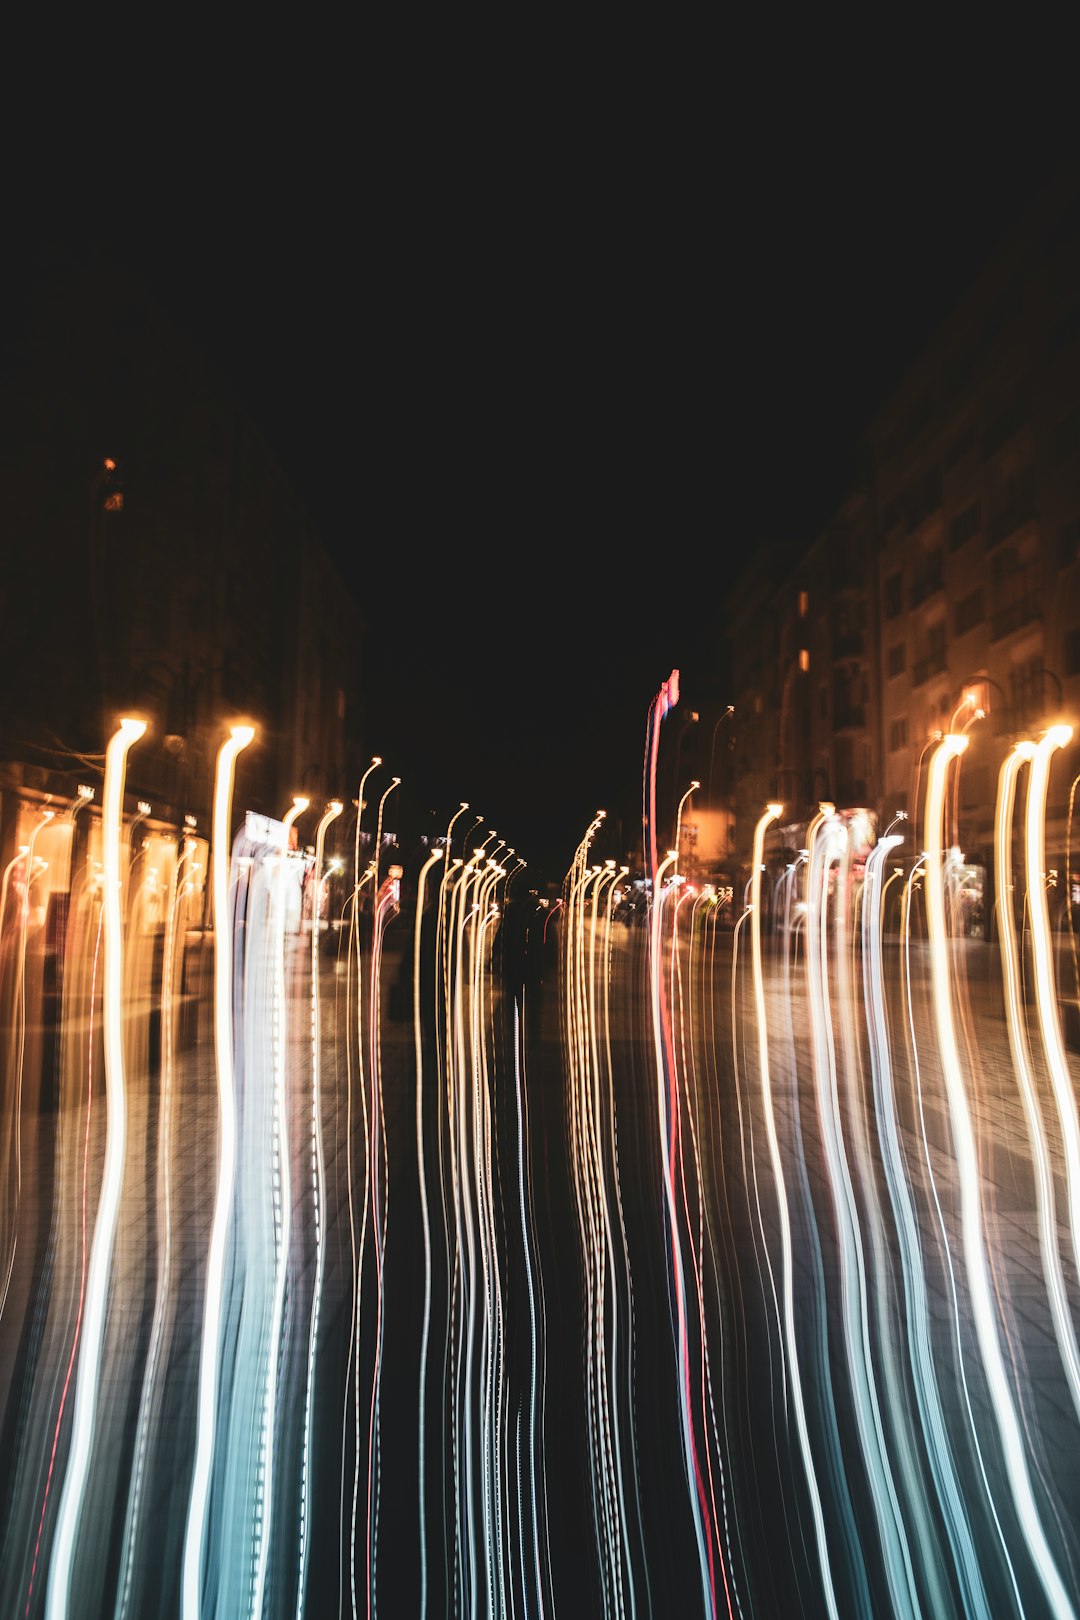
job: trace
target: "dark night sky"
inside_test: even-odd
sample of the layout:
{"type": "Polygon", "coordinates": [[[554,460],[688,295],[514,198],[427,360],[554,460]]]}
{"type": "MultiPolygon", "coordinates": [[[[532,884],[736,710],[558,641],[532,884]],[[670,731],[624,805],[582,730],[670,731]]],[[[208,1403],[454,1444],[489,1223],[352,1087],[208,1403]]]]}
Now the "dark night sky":
{"type": "Polygon", "coordinates": [[[403,779],[402,809],[444,821],[463,797],[558,879],[597,805],[637,792],[649,701],[673,665],[682,669],[686,705],[723,698],[718,616],[731,567],[763,536],[808,540],[847,487],[860,427],[1030,193],[1050,150],[1040,127],[971,119],[960,134],[883,117],[872,92],[859,105],[795,104],[786,120],[748,127],[727,105],[656,129],[649,120],[559,126],[491,125],[478,109],[441,128],[385,127],[366,150],[284,121],[275,137],[263,126],[209,163],[179,162],[160,171],[153,187],[53,201],[41,230],[77,241],[99,235],[142,276],[252,409],[356,590],[367,627],[369,743],[403,779]]]}

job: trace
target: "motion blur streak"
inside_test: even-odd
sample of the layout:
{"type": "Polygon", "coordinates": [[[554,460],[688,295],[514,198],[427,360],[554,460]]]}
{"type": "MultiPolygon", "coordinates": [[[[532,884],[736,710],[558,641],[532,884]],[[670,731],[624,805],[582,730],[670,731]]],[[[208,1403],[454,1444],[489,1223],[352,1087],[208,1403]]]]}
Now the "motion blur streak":
{"type": "Polygon", "coordinates": [[[122,1014],[123,971],[122,906],[126,864],[121,858],[122,817],[127,754],[146,729],[144,721],[124,718],[108,744],[106,754],[103,814],[104,892],[104,1023],[107,1134],[104,1174],[90,1257],[85,1316],[79,1353],[70,1453],[50,1566],[46,1614],[52,1620],[68,1614],[73,1559],[94,1437],[101,1354],[107,1304],[109,1276],[124,1170],[127,1141],[127,1103],[124,1080],[122,1014]]]}
{"type": "MultiPolygon", "coordinates": [[[[876,1120],[888,1195],[895,1223],[903,1275],[904,1320],[918,1412],[925,1436],[928,1461],[964,1595],[966,1613],[990,1620],[990,1611],[963,1502],[945,1422],[932,1349],[925,1276],[917,1214],[908,1184],[899,1126],[886,1005],[882,939],[885,890],[901,874],[901,868],[883,885],[882,870],[890,852],[903,844],[900,834],[883,836],[867,859],[862,921],[864,995],[867,1012],[876,1120]]],[[[928,1557],[926,1575],[932,1587],[934,1613],[948,1613],[946,1575],[928,1557]]],[[[914,1502],[917,1513],[931,1503],[914,1502]]]]}
{"type": "Polygon", "coordinates": [[[103,780],[69,799],[23,790],[0,891],[0,1282],[0,1614],[13,1620],[323,1620],[327,1616],[472,1620],[716,1620],[1062,1620],[1080,1607],[1080,1364],[1076,1262],[1080,1241],[1079,1003],[1060,981],[1078,878],[1054,870],[1065,728],[996,745],[989,729],[928,740],[923,853],[868,811],[825,802],[805,822],[751,801],[752,862],[719,874],[682,824],[682,855],[664,851],[680,785],[661,767],[679,692],[675,671],[650,708],[642,795],[648,867],[620,865],[622,829],[596,810],[556,885],[531,887],[523,859],[465,803],[409,853],[399,850],[388,789],[327,804],[303,824],[302,798],[278,821],[232,804],[250,728],[235,728],[218,749],[211,825],[136,797],[155,744],[124,727],[89,764],[103,780]],[[959,759],[994,763],[998,809],[982,910],[971,909],[959,759]]]}
{"type": "MultiPolygon", "coordinates": [[[[1017,743],[1000,768],[996,817],[995,842],[1000,891],[998,922],[1007,1027],[1013,1064],[1022,1100],[1033,1160],[1041,1258],[1054,1330],[1074,1407],[1080,1416],[1080,1359],[1068,1301],[1058,1238],[1051,1156],[1029,1046],[1021,988],[1019,952],[1016,930],[1012,858],[1013,816],[1017,777],[1022,766],[1035,758],[1038,751],[1030,740],[1017,743]]],[[[1049,925],[1044,891],[1042,817],[1045,808],[1046,772],[1039,781],[1030,778],[1026,849],[1028,893],[1031,897],[1032,937],[1039,1011],[1042,1018],[1047,994],[1049,925]]],[[[1065,1141],[1070,1142],[1067,1121],[1075,1108],[1066,1070],[1065,1141]]],[[[1075,1162],[1070,1155],[1065,1162],[1069,1188],[1075,1189],[1075,1162]]],[[[1057,1047],[1056,1007],[1052,1008],[1053,1040],[1064,1068],[1064,1052],[1057,1047]]],[[[1075,1192],[1069,1202],[1076,1252],[1075,1192]]]]}
{"type": "Polygon", "coordinates": [[[183,1562],[182,1610],[185,1620],[196,1620],[201,1613],[204,1544],[217,1408],[219,1334],[236,1151],[236,1102],[234,1085],[232,920],[229,914],[231,811],[236,756],[253,740],[253,728],[237,726],[219,749],[215,778],[212,850],[212,894],[214,925],[214,1041],[218,1088],[219,1124],[218,1173],[203,1320],[195,1463],[192,1479],[183,1562]]]}
{"type": "MultiPolygon", "coordinates": [[[[1050,728],[1035,747],[1030,769],[1027,815],[1026,861],[1038,1021],[1051,1082],[1064,1151],[1066,1189],[1074,1266],[1080,1258],[1080,1125],[1073,1082],[1069,1072],[1063,1041],[1051,960],[1052,948],[1046,889],[1045,814],[1050,758],[1071,738],[1071,728],[1059,725],[1050,728]]],[[[1074,1401],[1080,1412],[1080,1376],[1074,1336],[1067,1331],[1069,1319],[1055,1275],[1052,1296],[1055,1302],[1055,1322],[1060,1321],[1059,1338],[1068,1368],[1074,1401]]]]}
{"type": "Polygon", "coordinates": [[[967,749],[967,736],[951,733],[944,737],[931,757],[925,814],[926,892],[934,1013],[960,1185],[963,1246],[977,1335],[1005,1457],[1007,1471],[1025,1540],[1055,1617],[1075,1614],[1042,1528],[1026,1462],[1022,1438],[1001,1352],[991,1295],[983,1236],[977,1149],[963,1081],[952,1010],[945,915],[942,846],[944,831],[944,800],[949,764],[967,749]]]}
{"type": "Polygon", "coordinates": [[[423,922],[427,874],[444,855],[443,849],[435,848],[418,874],[414,937],[413,976],[414,1039],[416,1071],[416,1132],[417,1164],[424,1253],[424,1306],[420,1348],[418,1419],[418,1516],[421,1575],[420,1614],[426,1617],[428,1590],[426,1500],[426,1408],[427,1356],[431,1306],[432,1260],[424,1139],[424,1050],[422,1004],[423,922]]]}
{"type": "Polygon", "coordinates": [[[770,804],[756,824],[753,847],[750,908],[752,968],[759,1079],[764,1105],[765,1121],[781,1231],[784,1322],[791,1396],[794,1407],[802,1460],[811,1502],[824,1598],[831,1620],[840,1620],[831,1575],[825,1523],[809,1438],[796,1337],[793,1268],[792,1237],[783,1166],[772,1095],[764,987],[761,915],[761,882],[765,832],[779,816],[783,806],[770,804]]]}
{"type": "Polygon", "coordinates": [[[312,1059],[311,1174],[316,1257],[313,1295],[309,1327],[307,1373],[305,1384],[303,1440],[300,1483],[299,1572],[297,1586],[297,1613],[302,1615],[306,1588],[308,1553],[308,1525],[312,1446],[311,1421],[323,1279],[323,1213],[325,1176],[322,1121],[321,1058],[322,1017],[319,960],[324,848],[327,827],[343,812],[341,801],[331,801],[318,823],[312,884],[313,912],[311,935],[311,1037],[312,1059]]]}

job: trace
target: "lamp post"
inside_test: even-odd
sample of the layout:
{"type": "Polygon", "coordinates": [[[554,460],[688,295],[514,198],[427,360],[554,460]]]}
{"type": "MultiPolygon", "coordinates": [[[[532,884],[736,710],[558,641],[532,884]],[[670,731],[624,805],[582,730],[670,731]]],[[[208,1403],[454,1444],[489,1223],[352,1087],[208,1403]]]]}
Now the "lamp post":
{"type": "Polygon", "coordinates": [[[674,769],[674,781],[676,788],[679,777],[679,766],[683,739],[690,725],[698,722],[700,718],[699,711],[691,710],[687,712],[685,721],[679,731],[676,746],[674,769]]]}
{"type": "Polygon", "coordinates": [[[714,723],[712,730],[707,794],[710,811],[713,807],[713,799],[712,790],[714,761],[717,732],[720,726],[727,720],[732,718],[734,714],[734,705],[728,704],[725,710],[714,723]]]}
{"type": "Polygon", "coordinates": [[[678,875],[678,858],[680,846],[682,812],[683,806],[690,795],[702,784],[695,778],[679,800],[676,820],[674,849],[675,853],[674,874],[678,875]]]}
{"type": "Polygon", "coordinates": [[[988,717],[992,713],[988,692],[980,699],[979,687],[994,688],[1001,696],[1001,712],[1007,716],[1011,708],[1007,694],[1001,683],[985,672],[974,672],[967,675],[962,684],[963,697],[970,697],[973,706],[980,706],[988,717]]]}
{"type": "Polygon", "coordinates": [[[372,760],[360,777],[357,800],[357,816],[355,832],[354,871],[354,891],[359,885],[359,860],[361,825],[361,819],[364,806],[363,792],[366,781],[370,775],[382,762],[381,756],[372,756],[372,760]]]}
{"type": "Polygon", "coordinates": [[[390,793],[401,781],[400,777],[395,776],[380,798],[376,834],[376,839],[374,855],[374,891],[377,898],[378,890],[379,851],[382,833],[383,806],[390,793]]]}

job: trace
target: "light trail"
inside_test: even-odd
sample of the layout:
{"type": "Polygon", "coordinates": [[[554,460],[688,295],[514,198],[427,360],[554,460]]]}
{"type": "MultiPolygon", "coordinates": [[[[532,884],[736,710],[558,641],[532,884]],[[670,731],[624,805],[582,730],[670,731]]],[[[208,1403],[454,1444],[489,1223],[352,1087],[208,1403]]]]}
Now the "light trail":
{"type": "MultiPolygon", "coordinates": [[[[882,937],[885,890],[900,874],[900,868],[883,884],[883,869],[890,853],[904,843],[901,835],[887,835],[880,839],[866,861],[866,893],[862,918],[864,998],[868,1022],[876,1120],[884,1173],[902,1262],[904,1320],[914,1388],[929,1463],[963,1595],[966,1613],[981,1620],[991,1620],[991,1612],[957,1472],[942,1403],[932,1344],[927,1285],[917,1213],[910,1189],[899,1130],[885,992],[882,937]]],[[[941,1572],[930,1555],[929,1538],[924,1535],[924,1570],[933,1590],[936,1613],[947,1613],[948,1602],[941,1572]]]]}
{"type": "Polygon", "coordinates": [[[418,875],[414,929],[413,982],[414,1045],[416,1072],[416,1134],[417,1166],[424,1254],[424,1303],[421,1333],[418,1412],[418,1516],[421,1577],[420,1614],[426,1617],[428,1597],[426,1493],[426,1413],[427,1355],[431,1305],[432,1260],[424,1144],[424,1063],[422,969],[423,924],[427,875],[445,854],[442,848],[435,848],[423,864],[418,875]]]}
{"type": "Polygon", "coordinates": [[[821,1135],[825,1153],[828,1186],[838,1237],[844,1346],[859,1442],[867,1475],[893,1609],[897,1615],[918,1616],[920,1609],[911,1558],[888,1453],[874,1373],[867,1318],[868,1282],[856,1200],[847,1156],[840,1112],[828,967],[828,898],[834,869],[836,873],[836,908],[844,906],[840,862],[846,842],[844,829],[830,808],[808,836],[806,963],[813,1064],[821,1135]]]}
{"type": "Polygon", "coordinates": [[[306,1595],[309,1548],[308,1524],[312,1471],[312,1413],[316,1373],[316,1359],[322,1298],[324,1259],[323,1209],[325,1197],[325,1163],[322,1120],[321,1064],[322,1021],[319,958],[321,931],[323,864],[327,828],[343,813],[343,802],[333,799],[326,807],[316,829],[315,859],[311,877],[311,906],[310,987],[312,1091],[310,1172],[315,1245],[315,1271],[308,1335],[307,1373],[305,1383],[302,1452],[300,1468],[300,1511],[296,1610],[297,1620],[302,1620],[306,1595]]]}
{"type": "Polygon", "coordinates": [[[107,1131],[105,1161],[87,1280],[85,1314],[77,1368],[71,1440],[50,1565],[46,1602],[46,1620],[60,1620],[69,1613],[73,1567],[94,1438],[110,1270],[122,1188],[127,1144],[127,1100],[125,1090],[122,1017],[123,945],[122,889],[127,866],[120,856],[127,757],[132,745],[146,733],[146,723],[140,719],[124,718],[110,740],[106,752],[102,818],[104,874],[104,953],[103,1020],[107,1131]]]}
{"type": "Polygon", "coordinates": [[[934,1012],[960,1189],[963,1247],[978,1340],[1004,1456],[1006,1468],[1023,1536],[1054,1616],[1071,1617],[1075,1612],[1043,1531],[1029,1475],[1020,1430],[1001,1351],[990,1288],[982,1226],[978,1157],[960,1064],[951,1004],[942,865],[943,812],[948,767],[967,747],[967,735],[948,733],[931,756],[925,816],[926,899],[934,1012]]]}
{"type": "Polygon", "coordinates": [[[309,804],[307,797],[297,796],[281,822],[281,839],[272,894],[272,1037],[273,1109],[271,1171],[274,1202],[275,1252],[272,1308],[266,1357],[266,1379],[259,1450],[263,1508],[258,1527],[251,1613],[258,1618],[263,1612],[273,1520],[275,1475],[274,1459],[281,1337],[285,1307],[292,1211],[288,1096],[287,1092],[288,1008],[286,973],[286,948],[287,886],[291,856],[290,829],[309,804]]]}
{"type": "MultiPolygon", "coordinates": [[[[902,840],[841,808],[781,828],[779,804],[758,819],[746,883],[700,884],[701,850],[634,878],[614,854],[624,834],[599,811],[579,842],[557,898],[535,889],[506,837],[466,827],[463,801],[445,831],[388,871],[381,796],[375,850],[362,845],[363,774],[337,962],[322,949],[329,816],[309,853],[289,852],[291,825],[251,813],[232,836],[234,766],[251,728],[234,731],[216,757],[209,892],[202,892],[203,841],[145,803],[125,823],[115,737],[108,746],[102,822],[86,797],[80,831],[23,803],[0,899],[0,1043],[4,1072],[6,1245],[21,1153],[21,1224],[0,1337],[0,1612],[25,1620],[79,1613],[280,1620],[338,1611],[528,1620],[585,1612],[619,1620],[702,1614],[993,1619],[1077,1614],[1080,1367],[1072,1292],[1080,1210],[1080,1117],[1059,1004],[1047,845],[1060,829],[1050,779],[1067,731],[1017,745],[1001,766],[992,863],[999,937],[959,942],[958,840],[971,832],[954,773],[968,727],[928,764],[924,858],[891,866],[902,840]],[[1022,829],[1031,934],[1019,930],[1012,866],[1022,829]],[[300,869],[311,888],[295,938],[300,869]]],[[[675,697],[669,686],[651,708],[642,809],[655,822],[660,731],[675,697]]]]}
{"type": "Polygon", "coordinates": [[[768,1145],[776,1192],[781,1236],[782,1293],[790,1395],[793,1404],[806,1483],[810,1497],[824,1601],[831,1620],[841,1620],[831,1576],[829,1549],[819,1487],[815,1472],[806,1417],[795,1325],[793,1245],[785,1177],[772,1097],[764,985],[761,916],[761,878],[766,830],[779,818],[783,806],[771,803],[755,825],[750,886],[750,910],[752,973],[759,1074],[768,1145]]]}
{"type": "Polygon", "coordinates": [[[195,1452],[183,1553],[181,1603],[182,1620],[199,1620],[202,1604],[203,1565],[216,1420],[223,1287],[235,1173],[236,1147],[236,1103],[233,1041],[232,952],[232,922],[229,905],[232,799],[236,758],[255,736],[253,727],[235,724],[218,751],[214,793],[211,871],[214,936],[214,1042],[218,1097],[218,1166],[203,1318],[195,1452]]]}
{"type": "MultiPolygon", "coordinates": [[[[17,1247],[22,1185],[22,1101],[26,1031],[26,963],[29,920],[29,890],[33,879],[34,845],[39,832],[53,819],[55,812],[47,808],[41,811],[39,820],[32,830],[27,844],[21,854],[25,877],[19,911],[19,944],[17,974],[17,1046],[15,1060],[15,1084],[13,1090],[13,1126],[11,1137],[14,1146],[15,1188],[3,1283],[0,1293],[0,1321],[2,1321],[7,1302],[17,1247]]],[[[4,896],[0,906],[0,930],[3,924],[10,870],[19,861],[17,857],[7,864],[4,874],[4,896]]],[[[7,1178],[5,1173],[5,1194],[7,1178]]]]}

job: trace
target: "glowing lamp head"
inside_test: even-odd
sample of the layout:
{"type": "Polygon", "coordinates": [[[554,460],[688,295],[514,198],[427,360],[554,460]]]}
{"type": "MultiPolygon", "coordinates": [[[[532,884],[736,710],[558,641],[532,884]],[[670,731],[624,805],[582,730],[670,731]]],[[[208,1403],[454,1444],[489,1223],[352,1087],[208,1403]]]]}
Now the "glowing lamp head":
{"type": "Polygon", "coordinates": [[[970,739],[966,733],[949,733],[943,738],[942,745],[949,756],[957,756],[965,752],[968,748],[970,739]]]}
{"type": "Polygon", "coordinates": [[[341,814],[343,810],[343,804],[341,800],[334,799],[329,802],[328,809],[336,816],[341,814]]]}
{"type": "Polygon", "coordinates": [[[1070,741],[1074,730],[1070,725],[1062,723],[1051,726],[1047,731],[1045,735],[1047,743],[1053,748],[1064,748],[1070,741]]]}
{"type": "Polygon", "coordinates": [[[254,727],[249,724],[241,723],[230,726],[230,735],[233,741],[241,748],[245,747],[251,743],[255,734],[254,727]]]}
{"type": "Polygon", "coordinates": [[[293,801],[294,808],[299,814],[309,807],[310,801],[307,797],[301,796],[294,796],[293,801]]]}
{"type": "Polygon", "coordinates": [[[692,780],[690,784],[691,791],[692,790],[698,789],[701,785],[700,781],[696,780],[692,780]]]}
{"type": "Polygon", "coordinates": [[[143,736],[147,729],[147,721],[136,717],[126,717],[120,720],[120,732],[128,742],[134,742],[143,736]]]}
{"type": "Polygon", "coordinates": [[[778,819],[782,813],[784,808],[782,803],[769,802],[766,807],[768,812],[774,819],[778,819]]]}

